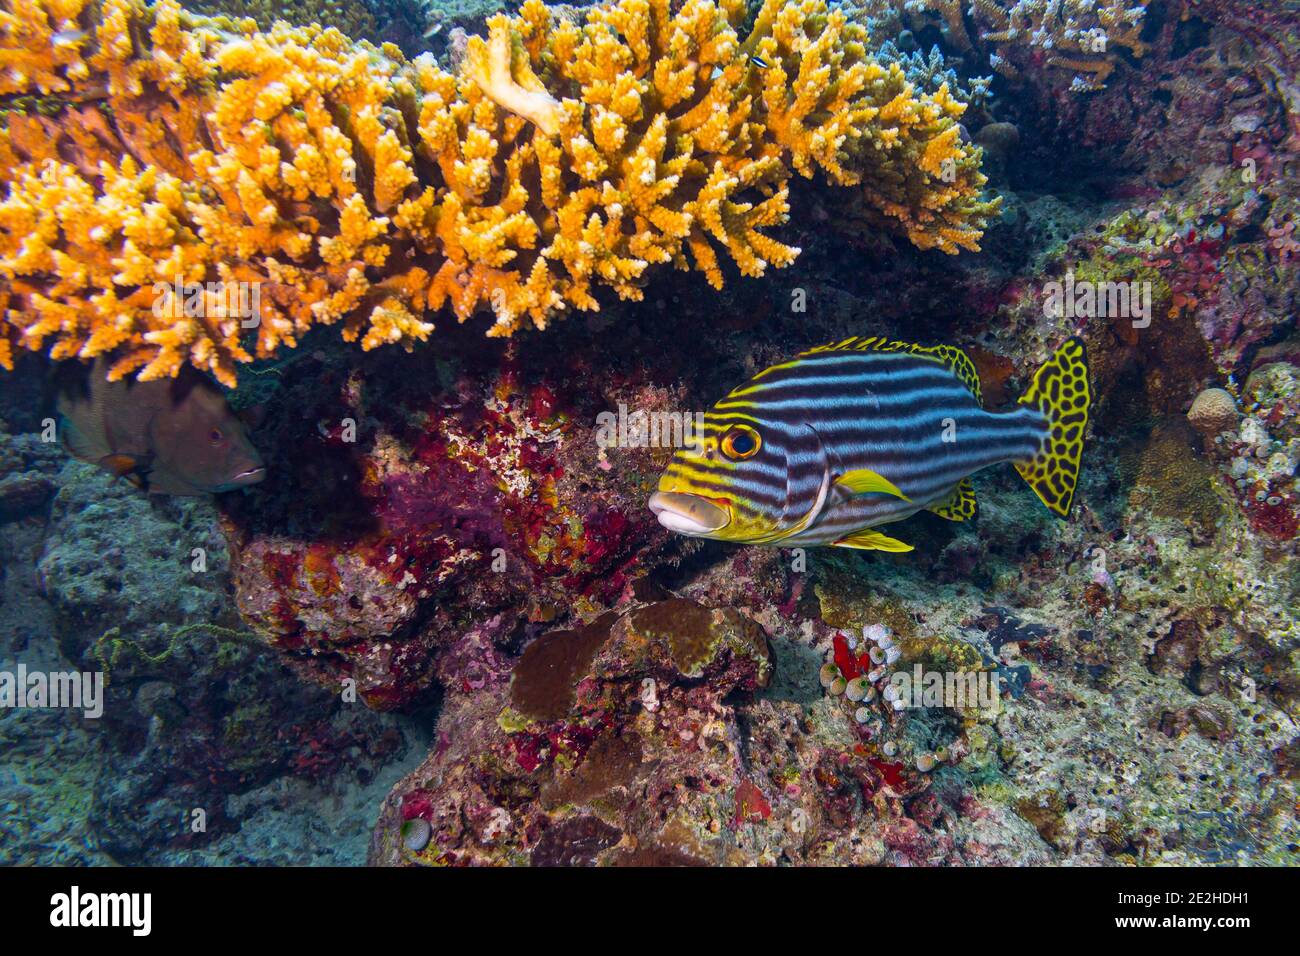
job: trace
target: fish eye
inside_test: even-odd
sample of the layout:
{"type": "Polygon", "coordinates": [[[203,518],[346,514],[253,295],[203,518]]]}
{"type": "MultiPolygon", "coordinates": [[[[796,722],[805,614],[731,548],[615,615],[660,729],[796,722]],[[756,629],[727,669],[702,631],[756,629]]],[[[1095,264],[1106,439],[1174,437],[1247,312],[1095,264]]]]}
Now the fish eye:
{"type": "Polygon", "coordinates": [[[223,432],[217,428],[213,428],[210,432],[209,437],[212,444],[215,445],[220,443],[224,437],[223,432]]]}
{"type": "Polygon", "coordinates": [[[726,457],[732,460],[744,460],[752,457],[758,452],[761,446],[761,439],[756,430],[746,425],[735,425],[724,436],[721,443],[721,450],[726,457]]]}

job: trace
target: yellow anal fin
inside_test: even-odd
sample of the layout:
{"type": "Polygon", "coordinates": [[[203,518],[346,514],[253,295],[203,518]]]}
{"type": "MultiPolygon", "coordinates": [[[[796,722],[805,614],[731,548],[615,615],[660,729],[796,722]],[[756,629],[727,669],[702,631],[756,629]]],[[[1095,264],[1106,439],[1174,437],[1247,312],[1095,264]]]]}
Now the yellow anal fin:
{"type": "Polygon", "coordinates": [[[911,501],[907,496],[885,477],[870,469],[861,469],[847,472],[836,479],[836,484],[855,495],[871,493],[883,493],[891,495],[905,501],[911,501]]]}
{"type": "Polygon", "coordinates": [[[834,542],[834,546],[866,550],[878,550],[888,552],[903,553],[913,551],[912,546],[876,531],[870,530],[863,530],[834,542]]]}
{"type": "Polygon", "coordinates": [[[962,480],[954,490],[952,494],[946,501],[929,506],[927,510],[948,520],[959,522],[969,520],[976,516],[978,507],[973,486],[969,478],[962,480]]]}

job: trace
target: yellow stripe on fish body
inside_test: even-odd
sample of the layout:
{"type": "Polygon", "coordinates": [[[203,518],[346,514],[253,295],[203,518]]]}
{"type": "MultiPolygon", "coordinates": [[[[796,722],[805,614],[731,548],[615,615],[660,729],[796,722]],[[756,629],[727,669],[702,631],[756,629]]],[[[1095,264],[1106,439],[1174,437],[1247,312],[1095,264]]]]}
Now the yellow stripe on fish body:
{"type": "Polygon", "coordinates": [[[1080,340],[1069,339],[1036,375],[1029,392],[1014,411],[995,413],[982,408],[978,375],[968,356],[953,345],[925,346],[877,337],[855,337],[812,349],[765,369],[724,397],[705,415],[705,439],[700,447],[679,450],[661,477],[659,492],[702,496],[729,516],[724,527],[701,529],[663,515],[675,499],[661,498],[657,503],[661,524],[684,533],[744,543],[840,546],[900,551],[908,547],[891,537],[861,533],[927,509],[951,520],[968,520],[977,509],[968,475],[996,463],[1014,462],[1049,509],[1065,515],[1075,487],[1089,402],[1086,353],[1080,340]]]}

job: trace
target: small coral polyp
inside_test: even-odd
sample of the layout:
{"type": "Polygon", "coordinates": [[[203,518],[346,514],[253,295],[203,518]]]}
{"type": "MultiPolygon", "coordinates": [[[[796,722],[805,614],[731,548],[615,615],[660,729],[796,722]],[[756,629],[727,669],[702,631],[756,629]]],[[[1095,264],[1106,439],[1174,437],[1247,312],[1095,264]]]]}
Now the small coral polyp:
{"type": "Polygon", "coordinates": [[[462,322],[482,306],[496,313],[489,335],[508,335],[527,322],[539,328],[566,309],[596,310],[599,286],[636,301],[651,266],[670,263],[723,285],[719,249],[748,277],[789,264],[799,252],[764,232],[788,218],[787,182],[794,172],[845,187],[879,227],[900,231],[921,249],[975,249],[995,203],[981,199],[980,150],[960,143],[957,121],[965,108],[944,86],[932,94],[915,91],[897,65],[883,66],[865,52],[866,33],[821,0],[767,0],[742,38],[747,12],[742,0],[687,0],[673,14],[668,0],[627,0],[590,10],[581,24],[557,17],[539,0],[527,0],[516,17],[493,17],[488,38],[474,38],[458,75],[443,71],[428,54],[408,62],[396,48],[352,41],[336,30],[196,17],[169,0],[0,0],[0,184],[0,365],[11,368],[15,349],[47,350],[56,359],[111,357],[111,377],[173,377],[187,361],[233,386],[236,366],[293,346],[314,325],[341,324],[343,337],[368,349],[391,342],[409,348],[433,333],[435,313],[448,306],[462,322]],[[155,286],[179,283],[258,283],[261,320],[254,325],[220,309],[158,310],[155,286]]]}

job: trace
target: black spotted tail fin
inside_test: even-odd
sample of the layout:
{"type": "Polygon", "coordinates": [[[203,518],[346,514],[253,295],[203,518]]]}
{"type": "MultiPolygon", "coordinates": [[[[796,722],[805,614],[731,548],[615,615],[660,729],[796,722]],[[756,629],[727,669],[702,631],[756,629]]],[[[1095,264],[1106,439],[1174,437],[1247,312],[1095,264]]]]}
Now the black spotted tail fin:
{"type": "Polygon", "coordinates": [[[1038,370],[1020,403],[1038,410],[1046,417],[1049,428],[1036,455],[1029,461],[1017,463],[1015,467],[1046,506],[1060,518],[1068,517],[1077,484],[1092,396],[1086,347],[1078,336],[1066,340],[1038,370]]]}

